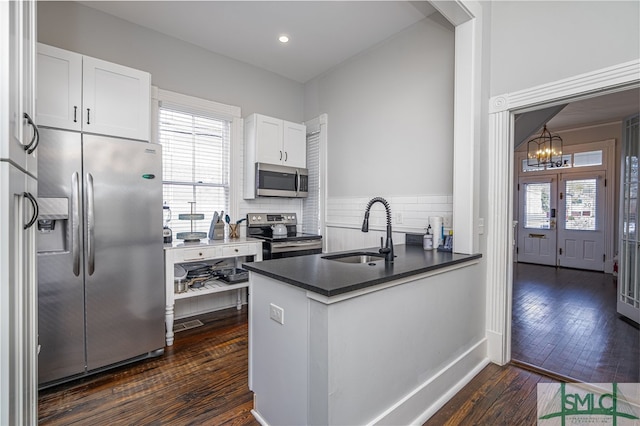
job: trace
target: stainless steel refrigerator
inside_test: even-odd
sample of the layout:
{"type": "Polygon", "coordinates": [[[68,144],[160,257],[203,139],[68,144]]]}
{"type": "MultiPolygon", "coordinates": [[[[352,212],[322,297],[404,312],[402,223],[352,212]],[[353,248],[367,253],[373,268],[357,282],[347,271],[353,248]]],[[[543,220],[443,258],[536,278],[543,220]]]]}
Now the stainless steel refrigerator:
{"type": "Polygon", "coordinates": [[[41,348],[38,361],[39,383],[42,387],[143,357],[162,354],[164,346],[164,320],[165,290],[163,276],[161,145],[53,129],[42,129],[40,133],[38,199],[41,206],[37,234],[38,256],[38,340],[41,348]]]}

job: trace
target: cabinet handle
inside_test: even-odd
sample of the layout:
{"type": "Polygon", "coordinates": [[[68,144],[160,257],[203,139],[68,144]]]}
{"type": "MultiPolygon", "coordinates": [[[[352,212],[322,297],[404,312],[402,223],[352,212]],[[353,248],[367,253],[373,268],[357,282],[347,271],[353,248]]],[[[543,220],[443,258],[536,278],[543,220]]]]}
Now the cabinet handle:
{"type": "Polygon", "coordinates": [[[33,153],[37,147],[39,143],[39,132],[38,128],[29,115],[26,112],[22,115],[33,128],[34,132],[33,136],[29,144],[24,147],[25,151],[29,154],[33,153]]]}
{"type": "Polygon", "coordinates": [[[288,154],[285,150],[285,162],[288,161],[288,154]]]}
{"type": "Polygon", "coordinates": [[[29,221],[29,222],[25,224],[23,228],[25,230],[31,227],[36,221],[39,214],[39,211],[37,202],[35,198],[32,194],[28,192],[24,192],[23,194],[25,198],[29,199],[33,207],[34,211],[32,217],[29,221]]]}
{"type": "Polygon", "coordinates": [[[283,151],[279,151],[280,153],[280,162],[282,160],[283,156],[283,151]]]}
{"type": "Polygon", "coordinates": [[[73,121],[74,123],[77,122],[77,106],[74,106],[74,116],[73,121]]]}
{"type": "Polygon", "coordinates": [[[87,123],[85,124],[89,125],[90,123],[90,108],[87,108],[87,123]]]}

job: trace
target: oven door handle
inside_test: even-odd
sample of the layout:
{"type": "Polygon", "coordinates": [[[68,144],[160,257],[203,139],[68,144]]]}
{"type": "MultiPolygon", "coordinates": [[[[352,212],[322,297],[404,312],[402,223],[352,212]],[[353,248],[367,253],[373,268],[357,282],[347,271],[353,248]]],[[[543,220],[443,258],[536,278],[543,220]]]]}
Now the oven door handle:
{"type": "Polygon", "coordinates": [[[277,253],[293,251],[298,251],[311,249],[318,248],[322,249],[322,244],[321,240],[315,240],[317,241],[294,243],[283,243],[271,244],[271,253],[277,253]]]}

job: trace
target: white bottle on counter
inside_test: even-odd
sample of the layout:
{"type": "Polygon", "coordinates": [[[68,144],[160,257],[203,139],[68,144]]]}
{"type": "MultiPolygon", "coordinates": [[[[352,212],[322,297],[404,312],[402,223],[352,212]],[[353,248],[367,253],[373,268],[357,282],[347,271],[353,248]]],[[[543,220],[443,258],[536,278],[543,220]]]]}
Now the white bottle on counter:
{"type": "Polygon", "coordinates": [[[423,238],[423,249],[426,250],[432,250],[434,247],[434,243],[433,234],[431,234],[431,226],[429,225],[427,229],[426,233],[423,238]]]}

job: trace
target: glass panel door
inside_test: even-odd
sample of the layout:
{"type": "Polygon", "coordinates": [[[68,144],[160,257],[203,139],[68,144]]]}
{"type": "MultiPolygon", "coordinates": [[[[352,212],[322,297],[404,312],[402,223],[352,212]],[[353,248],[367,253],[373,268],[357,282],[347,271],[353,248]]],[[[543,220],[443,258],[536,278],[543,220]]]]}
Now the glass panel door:
{"type": "Polygon", "coordinates": [[[638,201],[639,163],[638,159],[640,152],[639,115],[626,120],[626,130],[621,163],[621,197],[619,267],[619,277],[618,281],[619,295],[617,307],[618,312],[636,322],[640,322],[640,269],[639,262],[640,242],[637,229],[638,223],[638,201]]]}
{"type": "Polygon", "coordinates": [[[556,266],[556,182],[554,178],[521,178],[519,182],[520,213],[518,235],[517,260],[522,262],[551,265],[556,266]]]}
{"type": "Polygon", "coordinates": [[[600,271],[604,271],[605,256],[604,241],[604,180],[604,173],[593,173],[591,174],[566,174],[561,177],[561,184],[558,235],[558,265],[568,267],[600,271]]]}

